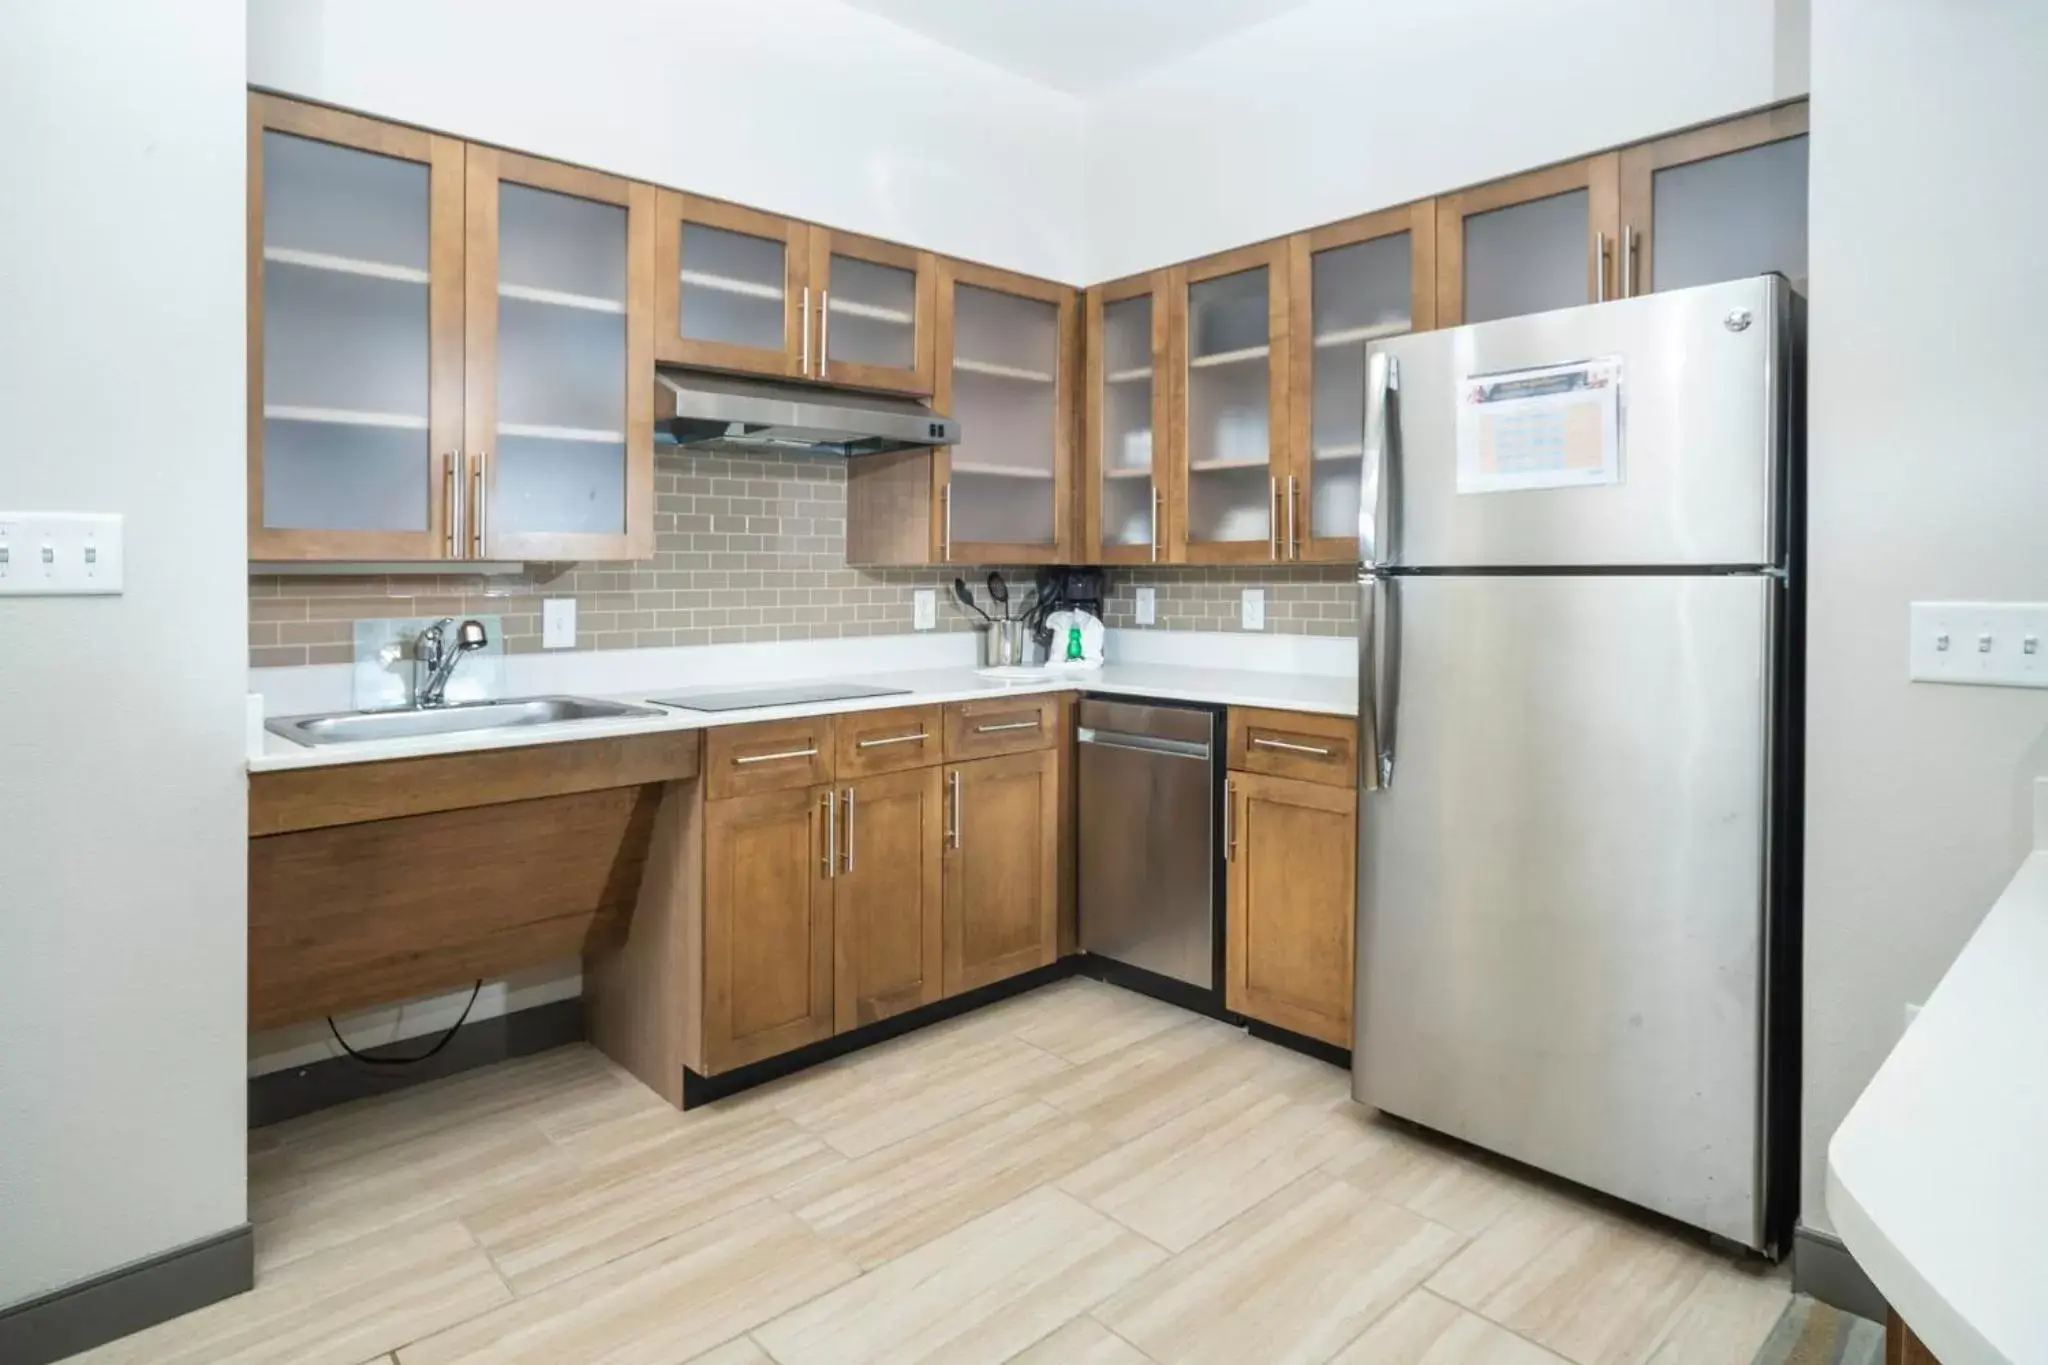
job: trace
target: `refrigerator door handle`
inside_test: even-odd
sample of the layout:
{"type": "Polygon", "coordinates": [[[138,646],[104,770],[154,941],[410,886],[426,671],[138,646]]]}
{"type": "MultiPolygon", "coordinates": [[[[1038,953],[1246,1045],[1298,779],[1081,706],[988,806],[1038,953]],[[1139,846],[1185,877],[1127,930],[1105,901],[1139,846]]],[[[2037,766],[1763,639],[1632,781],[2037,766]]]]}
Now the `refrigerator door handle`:
{"type": "Polygon", "coordinates": [[[1372,758],[1368,789],[1390,790],[1394,766],[1399,695],[1401,630],[1398,579],[1365,572],[1360,579],[1360,716],[1371,728],[1366,738],[1372,758]]]}
{"type": "Polygon", "coordinates": [[[1390,543],[1388,502],[1395,481],[1392,467],[1393,447],[1388,440],[1389,394],[1399,391],[1399,363],[1390,355],[1376,352],[1369,361],[1364,445],[1362,462],[1359,537],[1361,562],[1368,571],[1393,562],[1394,556],[1390,543]]]}

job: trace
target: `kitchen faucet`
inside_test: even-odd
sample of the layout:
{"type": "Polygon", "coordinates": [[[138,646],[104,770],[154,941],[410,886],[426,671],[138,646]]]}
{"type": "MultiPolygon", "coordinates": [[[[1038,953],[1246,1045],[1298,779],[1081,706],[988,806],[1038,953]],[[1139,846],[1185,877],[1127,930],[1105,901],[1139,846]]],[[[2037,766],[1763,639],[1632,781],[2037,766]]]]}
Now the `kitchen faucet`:
{"type": "Polygon", "coordinates": [[[447,630],[456,626],[455,618],[445,618],[420,632],[413,644],[413,706],[422,708],[444,706],[446,685],[455,668],[465,654],[485,647],[489,643],[485,626],[476,619],[463,620],[450,643],[447,630]],[[421,669],[427,670],[425,680],[421,679],[421,669]]]}

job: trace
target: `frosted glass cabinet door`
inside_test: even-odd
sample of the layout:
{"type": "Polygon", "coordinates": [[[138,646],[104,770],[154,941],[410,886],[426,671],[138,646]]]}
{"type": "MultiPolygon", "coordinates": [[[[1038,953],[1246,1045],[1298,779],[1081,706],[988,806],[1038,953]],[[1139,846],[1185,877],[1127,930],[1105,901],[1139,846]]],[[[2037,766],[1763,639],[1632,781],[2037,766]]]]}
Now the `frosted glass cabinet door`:
{"type": "Polygon", "coordinates": [[[1438,324],[1444,326],[1475,323],[1601,301],[1614,296],[1615,256],[1619,245],[1618,156],[1611,153],[1466,190],[1438,199],[1438,324]]]}
{"type": "Polygon", "coordinates": [[[942,557],[950,562],[1056,562],[1069,558],[1067,516],[1071,495],[1071,423],[1077,314],[1073,289],[966,263],[947,260],[939,264],[937,332],[941,361],[935,406],[961,422],[961,440],[945,454],[940,513],[942,557]]]}
{"type": "Polygon", "coordinates": [[[478,146],[468,158],[467,437],[472,556],[495,559],[636,559],[652,555],[652,270],[654,189],[478,146]]]}
{"type": "Polygon", "coordinates": [[[460,249],[463,146],[458,142],[265,96],[251,96],[250,175],[262,228],[253,242],[250,457],[250,554],[252,559],[431,559],[454,553],[450,489],[461,436],[461,275],[449,260],[460,249]]]}
{"type": "Polygon", "coordinates": [[[1088,296],[1086,430],[1088,457],[1086,535],[1097,563],[1163,563],[1173,556],[1168,519],[1168,473],[1172,467],[1170,402],[1174,379],[1170,358],[1171,272],[1163,271],[1090,289],[1088,296]]]}
{"type": "Polygon", "coordinates": [[[1286,470],[1286,374],[1283,355],[1275,355],[1275,341],[1286,338],[1286,244],[1282,242],[1235,251],[1188,268],[1184,323],[1185,557],[1188,562],[1230,563],[1280,560],[1285,557],[1282,503],[1286,470]]]}
{"type": "Polygon", "coordinates": [[[1287,559],[1299,562],[1356,562],[1366,396],[1366,347],[1374,340],[1435,326],[1435,205],[1426,201],[1298,235],[1290,243],[1294,317],[1306,344],[1292,347],[1296,469],[1286,482],[1287,559]]]}
{"type": "Polygon", "coordinates": [[[844,386],[926,395],[935,392],[934,342],[937,262],[929,252],[820,228],[810,229],[810,283],[817,311],[817,361],[812,377],[844,386]]]}
{"type": "Polygon", "coordinates": [[[809,378],[814,365],[814,319],[808,307],[808,228],[800,222],[663,189],[658,196],[656,319],[656,355],[661,362],[780,377],[809,378]]]}
{"type": "Polygon", "coordinates": [[[1802,102],[1624,150],[1622,154],[1622,289],[1625,294],[1670,290],[1777,271],[1804,292],[1807,272],[1807,108],[1802,102]]]}

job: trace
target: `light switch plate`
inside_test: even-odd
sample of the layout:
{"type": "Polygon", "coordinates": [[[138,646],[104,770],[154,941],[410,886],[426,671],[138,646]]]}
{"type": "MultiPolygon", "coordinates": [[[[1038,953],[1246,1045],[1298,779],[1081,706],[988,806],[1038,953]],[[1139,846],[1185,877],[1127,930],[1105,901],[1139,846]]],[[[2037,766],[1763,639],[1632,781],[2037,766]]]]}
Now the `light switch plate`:
{"type": "Polygon", "coordinates": [[[1909,677],[1915,681],[1971,685],[2048,688],[2048,603],[1944,602],[1913,602],[1909,608],[1909,677]]]}
{"type": "Polygon", "coordinates": [[[1153,625],[1156,621],[1156,591],[1153,587],[1141,587],[1135,590],[1135,620],[1138,625],[1153,625]]]}
{"type": "Polygon", "coordinates": [[[1245,631],[1257,631],[1265,629],[1265,606],[1263,589],[1255,588],[1247,588],[1242,591],[1241,600],[1241,625],[1245,631]]]}
{"type": "Polygon", "coordinates": [[[936,589],[922,588],[914,591],[913,599],[914,621],[914,630],[924,631],[935,629],[936,623],[936,589]]]}
{"type": "Polygon", "coordinates": [[[565,649],[574,647],[576,636],[576,612],[577,602],[575,598],[543,599],[542,625],[543,633],[542,646],[546,649],[565,649]]]}
{"type": "Polygon", "coordinates": [[[123,591],[123,517],[119,514],[31,512],[0,512],[0,595],[114,595],[123,591]]]}

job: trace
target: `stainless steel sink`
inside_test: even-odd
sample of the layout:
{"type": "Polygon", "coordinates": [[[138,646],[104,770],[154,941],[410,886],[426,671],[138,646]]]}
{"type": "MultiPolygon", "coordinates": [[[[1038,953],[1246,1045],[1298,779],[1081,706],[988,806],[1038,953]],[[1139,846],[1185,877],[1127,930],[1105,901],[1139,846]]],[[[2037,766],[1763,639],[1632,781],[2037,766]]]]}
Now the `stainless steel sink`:
{"type": "Polygon", "coordinates": [[[452,704],[431,708],[366,712],[341,712],[274,718],[266,721],[266,730],[297,743],[311,746],[523,727],[571,721],[660,716],[668,714],[656,708],[570,696],[546,696],[452,704]]]}

